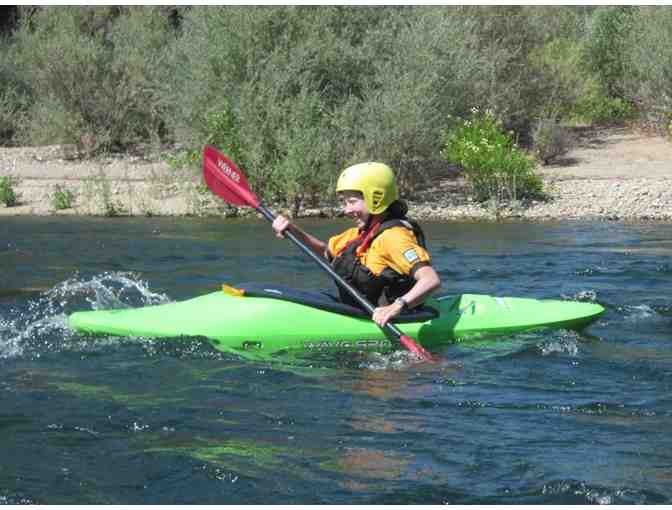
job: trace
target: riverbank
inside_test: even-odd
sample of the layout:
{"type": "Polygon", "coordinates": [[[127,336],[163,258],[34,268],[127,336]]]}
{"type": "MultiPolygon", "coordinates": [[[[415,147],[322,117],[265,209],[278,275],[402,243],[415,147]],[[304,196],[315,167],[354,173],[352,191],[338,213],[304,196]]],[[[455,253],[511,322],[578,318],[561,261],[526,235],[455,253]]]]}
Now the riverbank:
{"type": "MultiPolygon", "coordinates": [[[[93,160],[77,160],[74,148],[65,146],[0,148],[0,176],[12,176],[19,203],[11,208],[0,205],[0,215],[81,215],[184,216],[235,215],[246,211],[235,211],[204,188],[198,175],[188,170],[174,170],[163,160],[135,156],[115,157],[93,160]],[[56,189],[70,192],[74,198],[70,208],[57,210],[54,204],[56,189]]],[[[574,148],[555,164],[539,168],[550,200],[516,204],[498,212],[500,219],[510,218],[537,221],[563,219],[587,219],[637,221],[643,220],[672,221],[672,144],[663,138],[621,128],[576,130],[574,148]]],[[[408,197],[412,215],[419,219],[442,220],[494,220],[497,216],[495,209],[472,202],[465,182],[459,175],[446,171],[445,175],[439,175],[423,189],[408,197]]],[[[336,208],[303,210],[304,216],[335,215],[336,208]]]]}

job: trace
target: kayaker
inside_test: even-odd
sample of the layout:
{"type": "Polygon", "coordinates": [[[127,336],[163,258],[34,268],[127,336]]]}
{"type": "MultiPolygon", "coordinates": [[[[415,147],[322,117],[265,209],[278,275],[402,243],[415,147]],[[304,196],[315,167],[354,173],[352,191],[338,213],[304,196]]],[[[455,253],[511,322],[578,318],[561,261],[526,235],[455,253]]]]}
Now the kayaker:
{"type": "MultiPolygon", "coordinates": [[[[405,309],[412,309],[422,304],[440,285],[440,278],[431,265],[431,258],[425,246],[424,232],[416,222],[406,217],[407,205],[399,197],[395,176],[389,166],[378,162],[367,162],[348,167],[341,173],[337,182],[336,191],[343,205],[344,213],[355,221],[356,226],[330,238],[326,243],[305,232],[283,216],[277,216],[272,226],[277,236],[282,238],[285,230],[289,228],[297,235],[302,236],[310,248],[327,259],[338,274],[357,289],[376,307],[373,318],[381,327],[405,309]]],[[[357,302],[343,289],[339,288],[340,300],[357,307],[357,302]]]]}

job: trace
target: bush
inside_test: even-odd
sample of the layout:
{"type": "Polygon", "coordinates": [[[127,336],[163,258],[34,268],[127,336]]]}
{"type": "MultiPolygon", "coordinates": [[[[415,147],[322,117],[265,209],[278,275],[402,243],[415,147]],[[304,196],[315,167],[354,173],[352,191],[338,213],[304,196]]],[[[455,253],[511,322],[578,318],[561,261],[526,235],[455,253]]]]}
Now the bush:
{"type": "Polygon", "coordinates": [[[547,85],[538,69],[530,65],[530,54],[543,42],[545,32],[536,30],[531,20],[529,8],[521,6],[479,6],[464,8],[466,13],[476,21],[476,34],[478,42],[479,52],[488,69],[487,78],[482,79],[483,90],[477,101],[472,101],[470,105],[476,104],[494,111],[508,129],[512,129],[522,136],[528,134],[532,121],[544,106],[547,96],[547,85]]]}
{"type": "Polygon", "coordinates": [[[340,168],[364,160],[382,160],[391,165],[398,174],[403,193],[420,182],[441,159],[435,145],[447,116],[464,114],[477,98],[486,95],[491,82],[493,62],[488,60],[479,52],[475,21],[471,17],[459,15],[453,8],[407,8],[396,12],[368,34],[362,46],[372,53],[367,54],[368,70],[361,75],[360,94],[350,96],[332,117],[336,132],[334,138],[340,168]]]}
{"type": "Polygon", "coordinates": [[[535,163],[518,148],[510,134],[503,130],[501,121],[497,120],[491,111],[482,112],[474,108],[468,120],[456,120],[451,128],[443,132],[443,148],[441,153],[446,160],[461,166],[474,192],[476,200],[482,202],[492,200],[497,204],[507,201],[539,196],[542,192],[542,180],[534,173],[535,163]]]}
{"type": "MultiPolygon", "coordinates": [[[[338,18],[341,8],[216,7],[198,7],[185,13],[184,33],[171,52],[177,85],[164,98],[165,103],[171,105],[178,135],[191,150],[198,150],[204,143],[212,143],[229,155],[244,169],[252,185],[262,197],[285,199],[288,204],[301,203],[332,177],[335,165],[330,146],[331,137],[329,117],[332,108],[347,91],[349,78],[360,74],[351,65],[351,51],[337,35],[335,24],[347,22],[338,18]],[[185,98],[183,90],[191,91],[185,98]]],[[[370,9],[362,9],[364,16],[370,9]]]]}
{"type": "Polygon", "coordinates": [[[19,130],[30,103],[27,88],[17,75],[16,65],[13,61],[13,55],[10,44],[0,37],[0,144],[7,145],[11,145],[14,141],[15,137],[19,130]]]}
{"type": "Polygon", "coordinates": [[[21,120],[27,107],[28,102],[24,96],[12,85],[3,87],[0,83],[0,145],[11,145],[13,142],[21,124],[21,120]]]}
{"type": "Polygon", "coordinates": [[[636,112],[632,103],[625,99],[621,98],[610,97],[603,92],[599,86],[578,98],[573,112],[575,117],[584,121],[590,124],[604,124],[621,123],[630,119],[634,116],[636,112]]]}
{"type": "Polygon", "coordinates": [[[6,207],[11,207],[17,204],[17,196],[14,187],[16,185],[16,181],[10,177],[0,177],[0,203],[3,203],[6,207]]]}
{"type": "Polygon", "coordinates": [[[75,143],[89,152],[120,148],[140,141],[155,140],[164,134],[162,112],[158,99],[159,90],[168,84],[163,58],[163,52],[171,37],[166,17],[157,8],[73,7],[44,7],[29,17],[23,18],[15,35],[14,46],[17,71],[23,82],[29,85],[33,103],[22,131],[22,140],[31,144],[75,143]]]}
{"type": "Polygon", "coordinates": [[[74,193],[65,186],[55,185],[54,190],[52,197],[52,204],[55,210],[59,210],[68,209],[72,207],[75,200],[74,193]]]}
{"type": "Polygon", "coordinates": [[[594,13],[585,47],[584,62],[588,69],[595,72],[607,96],[615,98],[624,98],[624,93],[623,85],[626,67],[627,41],[629,35],[633,28],[633,22],[636,8],[632,6],[611,6],[598,8],[594,13]]]}
{"type": "Polygon", "coordinates": [[[535,119],[607,122],[629,119],[635,106],[667,127],[672,117],[672,51],[672,12],[668,7],[406,6],[366,7],[338,6],[200,6],[179,8],[54,6],[26,10],[12,39],[0,42],[0,143],[74,143],[84,153],[127,148],[136,143],[178,141],[185,152],[170,159],[174,165],[197,162],[204,143],[215,144],[242,166],[261,197],[286,201],[293,209],[327,195],[342,167],[368,158],[385,161],[397,170],[403,192],[423,181],[444,162],[437,144],[447,117],[466,118],[473,103],[489,109],[525,143],[536,129],[536,149],[545,161],[557,154],[556,129],[535,119]]]}
{"type": "Polygon", "coordinates": [[[567,130],[560,125],[556,119],[552,118],[543,118],[535,124],[532,131],[533,149],[535,156],[545,164],[548,164],[558,157],[567,153],[570,143],[569,134],[567,130]]]}
{"type": "Polygon", "coordinates": [[[627,62],[625,88],[628,99],[635,103],[644,117],[663,130],[668,130],[672,119],[672,64],[672,9],[668,6],[663,7],[639,7],[627,41],[626,56],[627,62]]]}
{"type": "Polygon", "coordinates": [[[550,40],[532,51],[530,57],[530,65],[537,69],[544,92],[544,99],[536,115],[542,118],[556,118],[560,117],[569,118],[576,116],[576,106],[581,97],[591,88],[593,76],[582,68],[582,47],[580,42],[562,37],[558,37],[550,40]]]}

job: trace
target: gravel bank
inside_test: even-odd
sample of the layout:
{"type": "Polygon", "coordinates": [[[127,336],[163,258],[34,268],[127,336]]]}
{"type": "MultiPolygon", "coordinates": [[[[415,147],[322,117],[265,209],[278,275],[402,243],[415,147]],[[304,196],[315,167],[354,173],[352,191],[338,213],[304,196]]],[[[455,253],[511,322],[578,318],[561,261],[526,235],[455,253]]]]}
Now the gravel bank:
{"type": "MultiPolygon", "coordinates": [[[[15,189],[19,197],[19,205],[12,207],[0,206],[0,215],[96,215],[183,216],[232,215],[247,211],[235,211],[203,188],[199,177],[188,172],[174,172],[165,162],[158,160],[151,161],[138,157],[111,158],[93,161],[82,161],[72,158],[72,148],[60,146],[20,148],[0,148],[0,176],[11,176],[16,182],[15,189]],[[56,211],[52,201],[57,186],[71,191],[75,198],[71,208],[56,211]]],[[[517,219],[531,221],[566,219],[584,219],[638,221],[672,221],[672,145],[662,137],[648,136],[622,128],[577,131],[575,148],[555,165],[540,169],[549,197],[549,201],[518,204],[499,211],[499,219],[517,219]]],[[[445,176],[439,176],[430,188],[416,193],[408,200],[414,218],[446,221],[465,220],[488,221],[496,220],[498,216],[493,209],[472,202],[463,179],[447,172],[445,176]]],[[[309,216],[337,214],[337,208],[305,209],[301,215],[309,216]]]]}

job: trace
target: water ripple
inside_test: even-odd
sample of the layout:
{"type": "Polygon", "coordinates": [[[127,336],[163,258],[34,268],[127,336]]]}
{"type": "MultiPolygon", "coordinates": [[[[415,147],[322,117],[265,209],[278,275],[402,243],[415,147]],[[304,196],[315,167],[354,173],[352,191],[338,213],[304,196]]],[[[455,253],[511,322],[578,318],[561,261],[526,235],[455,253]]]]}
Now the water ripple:
{"type": "Polygon", "coordinates": [[[664,496],[651,492],[644,492],[627,488],[611,488],[592,484],[582,481],[569,479],[571,480],[557,480],[546,483],[541,489],[541,494],[545,496],[553,496],[553,501],[565,503],[611,505],[615,504],[628,505],[654,504],[666,501],[664,496]]]}

